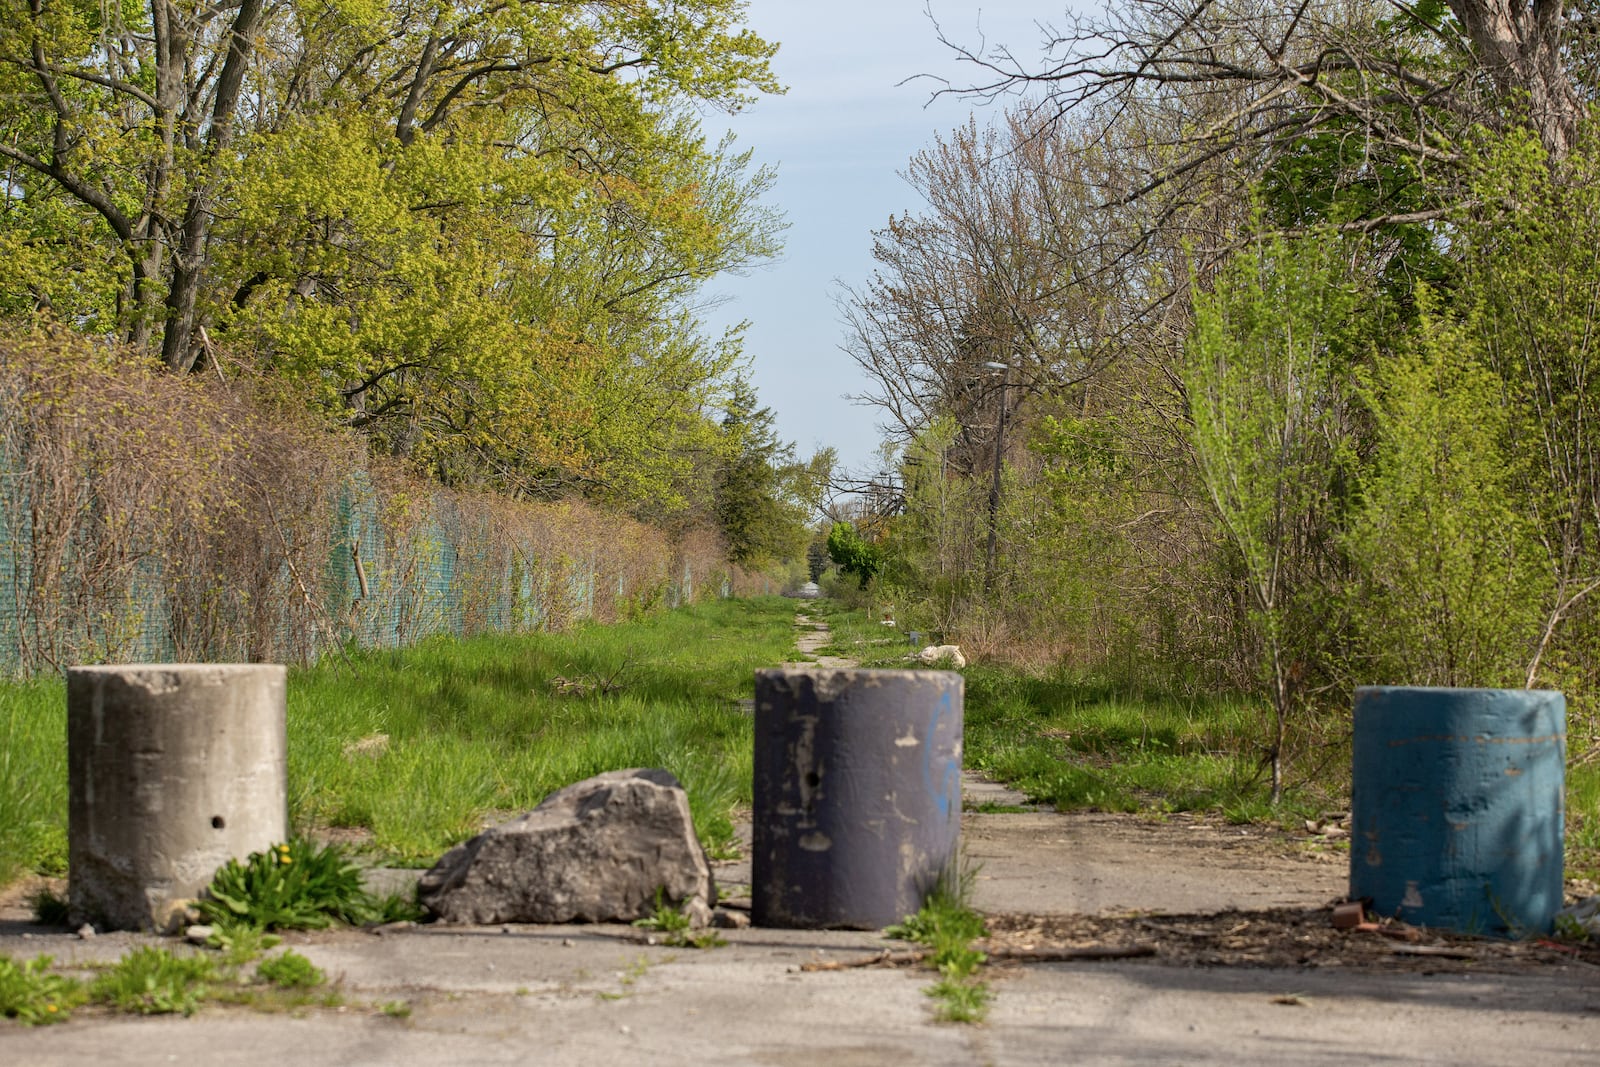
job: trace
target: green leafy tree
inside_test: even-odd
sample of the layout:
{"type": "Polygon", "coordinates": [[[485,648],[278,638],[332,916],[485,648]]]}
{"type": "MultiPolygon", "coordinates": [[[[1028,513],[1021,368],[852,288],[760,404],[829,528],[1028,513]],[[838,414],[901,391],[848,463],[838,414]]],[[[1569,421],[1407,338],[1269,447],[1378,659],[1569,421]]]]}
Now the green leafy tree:
{"type": "Polygon", "coordinates": [[[728,144],[706,145],[696,108],[739,108],[757,92],[781,91],[767,66],[776,47],[742,27],[743,0],[564,0],[471,7],[345,0],[313,9],[249,0],[225,9],[165,1],[107,6],[76,0],[2,0],[0,17],[0,249],[26,268],[0,277],[0,308],[19,316],[47,315],[152,347],[175,372],[203,366],[214,344],[303,392],[310,401],[447,481],[485,481],[545,494],[580,489],[603,499],[683,508],[693,461],[717,430],[703,415],[739,357],[739,337],[706,338],[693,310],[705,280],[775,253],[780,223],[760,202],[771,180],[728,144]]]}
{"type": "Polygon", "coordinates": [[[1505,383],[1482,363],[1479,339],[1471,325],[1437,316],[1424,293],[1425,312],[1414,340],[1378,363],[1361,393],[1371,413],[1373,461],[1362,479],[1361,499],[1343,539],[1362,591],[1358,610],[1353,613],[1358,649],[1357,678],[1368,683],[1462,686],[1520,685],[1539,630],[1548,578],[1525,506],[1531,471],[1527,456],[1508,448],[1513,425],[1524,417],[1508,401],[1505,383]]]}
{"type": "Polygon", "coordinates": [[[884,568],[885,558],[882,551],[878,546],[864,540],[850,522],[837,522],[831,527],[827,542],[827,546],[830,557],[840,568],[843,573],[856,576],[861,589],[865,590],[884,568]]]}
{"type": "Polygon", "coordinates": [[[1271,764],[1273,804],[1282,797],[1286,730],[1317,641],[1326,625],[1326,585],[1320,579],[1338,468],[1350,437],[1338,334],[1356,304],[1340,266],[1337,241],[1325,238],[1294,241],[1264,240],[1232,260],[1217,278],[1212,291],[1195,293],[1195,326],[1189,342],[1185,377],[1195,457],[1223,539],[1238,559],[1245,597],[1244,611],[1254,638],[1255,671],[1273,711],[1273,724],[1266,752],[1271,764]]]}
{"type": "MultiPolygon", "coordinates": [[[[988,519],[988,469],[973,473],[968,467],[967,438],[961,423],[953,416],[938,418],[905,448],[898,464],[904,489],[904,511],[889,524],[881,554],[892,563],[893,582],[906,616],[921,618],[931,630],[954,632],[963,618],[970,617],[982,592],[988,519]]],[[[991,464],[994,445],[988,444],[991,464]]]]}
{"type": "Polygon", "coordinates": [[[727,458],[717,473],[714,509],[731,561],[747,567],[799,558],[811,535],[808,523],[817,510],[833,464],[833,452],[825,450],[803,463],[796,460],[793,446],[777,438],[771,408],[757,406],[756,394],[746,379],[738,377],[725,403],[722,425],[724,450],[727,458]]]}
{"type": "MultiPolygon", "coordinates": [[[[1552,167],[1532,134],[1518,132],[1487,145],[1478,191],[1487,209],[1462,230],[1466,267],[1457,305],[1471,331],[1473,347],[1504,384],[1506,402],[1519,416],[1509,422],[1505,454],[1525,463],[1520,500],[1540,546],[1546,577],[1527,594],[1541,601],[1543,620],[1531,643],[1523,684],[1536,685],[1546,653],[1559,642],[1564,622],[1583,611],[1600,584],[1600,559],[1595,550],[1600,529],[1600,379],[1600,153],[1591,126],[1562,165],[1552,167]]],[[[1584,649],[1593,637],[1575,635],[1573,650],[1593,678],[1594,662],[1584,649]]]]}

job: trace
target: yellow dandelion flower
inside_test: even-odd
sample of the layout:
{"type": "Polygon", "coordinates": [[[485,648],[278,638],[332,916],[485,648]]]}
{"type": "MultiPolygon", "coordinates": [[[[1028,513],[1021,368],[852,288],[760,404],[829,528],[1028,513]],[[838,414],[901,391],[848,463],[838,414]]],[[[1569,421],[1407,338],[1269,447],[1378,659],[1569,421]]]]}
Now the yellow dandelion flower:
{"type": "Polygon", "coordinates": [[[45,1008],[46,1012],[52,1013],[58,1010],[56,1005],[52,1004],[47,1004],[45,1008]]]}
{"type": "Polygon", "coordinates": [[[286,865],[292,863],[292,858],[286,854],[281,857],[281,863],[286,865]]]}

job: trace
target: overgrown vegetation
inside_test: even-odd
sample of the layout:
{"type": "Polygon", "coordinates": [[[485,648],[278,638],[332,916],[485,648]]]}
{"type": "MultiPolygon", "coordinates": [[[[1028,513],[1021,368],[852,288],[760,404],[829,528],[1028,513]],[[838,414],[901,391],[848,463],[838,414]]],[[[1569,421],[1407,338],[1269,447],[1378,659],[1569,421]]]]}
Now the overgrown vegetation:
{"type": "MultiPolygon", "coordinates": [[[[1271,754],[1260,742],[1258,709],[1246,698],[1182,697],[1099,684],[1067,670],[1034,677],[1005,668],[977,667],[966,669],[965,765],[1064,811],[1084,808],[1111,811],[1210,811],[1240,822],[1273,816],[1269,792],[1271,754]]],[[[1338,725],[1329,726],[1326,735],[1310,735],[1302,722],[1286,741],[1302,771],[1275,816],[1285,819],[1340,810],[1347,801],[1350,748],[1338,725]]]]}
{"type": "MultiPolygon", "coordinates": [[[[1351,761],[1348,705],[1290,720],[1282,751],[1295,770],[1278,805],[1270,803],[1271,751],[1262,732],[1262,708],[1245,693],[1217,694],[1099,675],[1065,664],[1025,666],[991,660],[965,669],[964,765],[1023,792],[1032,800],[1063,810],[1081,809],[1162,814],[1186,811],[1213,813],[1235,822],[1274,821],[1292,828],[1348,810],[1351,761]]],[[[824,653],[855,658],[865,666],[905,667],[910,651],[902,630],[880,625],[881,603],[870,611],[835,598],[810,603],[806,610],[827,621],[833,634],[824,653]]],[[[1580,755],[1567,769],[1567,868],[1572,877],[1600,877],[1600,759],[1580,755]]]]}
{"type": "MultiPolygon", "coordinates": [[[[609,627],[590,624],[569,633],[431,640],[408,650],[351,653],[290,674],[288,708],[290,810],[294,827],[303,838],[332,828],[355,837],[370,859],[423,866],[488,823],[533,806],[548,793],[602,771],[638,766],[663,766],[684,782],[699,835],[714,855],[734,847],[733,812],[751,801],[752,725],[737,703],[748,695],[753,671],[781,662],[793,645],[793,602],[771,597],[710,602],[609,627]]],[[[0,752],[13,771],[0,785],[16,807],[0,828],[11,875],[28,868],[61,874],[65,863],[65,689],[58,681],[0,685],[0,699],[16,703],[23,742],[0,752]]],[[[258,859],[264,875],[271,873],[270,857],[258,859]]],[[[292,852],[301,865],[311,853],[292,852]]]]}
{"type": "Polygon", "coordinates": [[[63,1022],[70,1017],[72,1009],[85,1001],[86,995],[82,982],[51,972],[52,957],[40,956],[30,961],[17,962],[8,956],[0,955],[0,1015],[28,1026],[63,1022]]]}
{"type": "Polygon", "coordinates": [[[67,860],[66,818],[67,800],[65,687],[59,682],[38,680],[25,683],[0,683],[0,886],[27,870],[56,876],[65,872],[67,860]]]}
{"type": "Polygon", "coordinates": [[[732,810],[751,801],[751,721],[737,710],[755,670],[781,662],[793,641],[793,603],[776,597],[709,603],[613,627],[590,626],[565,634],[430,641],[407,651],[364,653],[294,674],[290,683],[289,708],[291,813],[297,828],[340,827],[371,831],[371,848],[392,861],[425,864],[496,817],[534,806],[547,793],[602,771],[638,766],[664,766],[685,785],[698,832],[713,854],[733,846],[732,810]],[[608,691],[563,683],[613,679],[608,691]]]}
{"type": "Polygon", "coordinates": [[[211,985],[217,978],[216,962],[209,957],[198,955],[176,955],[164,948],[145,946],[135,949],[94,979],[90,986],[90,997],[119,1011],[140,1014],[193,1014],[208,995],[211,985]]]}
{"type": "Polygon", "coordinates": [[[705,282],[776,255],[781,222],[762,201],[773,177],[730,144],[706,141],[698,108],[733,110],[780,87],[768,64],[777,47],[746,27],[738,0],[608,1],[430,9],[388,2],[320,8],[312,18],[288,7],[248,3],[217,18],[151,3],[0,9],[0,250],[11,267],[0,281],[0,318],[125,340],[132,360],[157,359],[169,372],[263,378],[440,481],[584,496],[680,513],[722,441],[709,409],[741,363],[739,332],[710,336],[699,315],[705,282]]]}
{"type": "Polygon", "coordinates": [[[936,1002],[935,1015],[942,1021],[962,1023],[983,1022],[993,993],[978,976],[987,956],[971,946],[973,941],[987,934],[983,920],[970,906],[972,872],[947,872],[932,889],[916,914],[885,930],[885,936],[917,942],[929,949],[926,963],[939,973],[939,980],[924,991],[936,1002]]]}
{"type": "Polygon", "coordinates": [[[0,671],[52,673],[72,664],[158,660],[307,662],[348,645],[402,647],[430,635],[566,629],[580,620],[628,618],[693,599],[760,589],[759,578],[732,565],[709,515],[678,516],[670,530],[577,500],[553,503],[428,484],[272,396],[264,386],[173,378],[124,359],[123,353],[68,335],[8,337],[0,326],[0,465],[12,473],[0,482],[0,557],[11,560],[0,601],[13,640],[0,653],[0,671]]]}
{"type": "MultiPolygon", "coordinates": [[[[1175,752],[1167,795],[1251,812],[1257,801],[1299,803],[1339,744],[1357,684],[1555,687],[1567,694],[1575,781],[1600,749],[1600,536],[1600,392],[1592,373],[1600,275],[1600,128],[1582,103],[1600,79],[1592,5],[1554,2],[1508,20],[1490,3],[1240,5],[1123,0],[1047,35],[1049,54],[1033,66],[1022,52],[968,51],[982,96],[1015,89],[1031,95],[993,123],[968,122],[913,157],[907,173],[927,207],[878,231],[872,280],[847,294],[848,341],[891,436],[875,490],[840,515],[879,562],[868,593],[905,627],[939,634],[981,661],[1002,658],[1049,679],[1085,679],[1177,709],[1216,705],[1217,726],[1158,723],[1187,713],[1131,712],[1122,717],[1175,752]]],[[[1039,694],[1048,744],[991,755],[1047,795],[1123,808],[1151,790],[1140,774],[1110,769],[1107,748],[1059,715],[1061,693],[1039,694]]],[[[1573,811],[1575,826],[1600,817],[1592,807],[1573,811]]]]}
{"type": "Polygon", "coordinates": [[[74,1009],[90,1004],[103,1010],[139,1015],[193,1014],[209,1001],[244,1005],[269,1012],[318,1004],[332,1008],[343,1001],[338,992],[327,987],[326,975],[304,956],[289,950],[261,960],[262,951],[271,946],[258,939],[242,950],[243,941],[218,956],[205,953],[177,953],[154,945],[135,948],[115,962],[96,968],[99,972],[89,981],[58,972],[51,957],[43,956],[20,963],[0,954],[0,1016],[30,1026],[67,1021],[74,1009]],[[245,969],[260,959],[252,972],[245,969]]]}
{"type": "Polygon", "coordinates": [[[635,927],[656,932],[662,935],[662,943],[672,947],[710,948],[719,947],[725,944],[724,939],[714,930],[693,931],[690,919],[680,907],[665,899],[663,891],[658,888],[651,915],[634,921],[635,927]]]}

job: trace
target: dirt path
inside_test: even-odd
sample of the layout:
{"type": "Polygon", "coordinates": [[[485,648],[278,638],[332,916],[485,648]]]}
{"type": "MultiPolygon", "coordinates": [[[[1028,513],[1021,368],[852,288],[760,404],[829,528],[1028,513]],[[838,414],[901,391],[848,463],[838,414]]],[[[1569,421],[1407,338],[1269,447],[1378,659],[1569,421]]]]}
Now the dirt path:
{"type": "Polygon", "coordinates": [[[831,629],[825,621],[814,619],[802,611],[796,614],[795,623],[797,632],[796,647],[801,654],[812,658],[802,662],[786,663],[782,666],[792,668],[813,667],[821,669],[846,669],[859,667],[858,661],[852,658],[817,655],[817,651],[831,643],[831,629]]]}

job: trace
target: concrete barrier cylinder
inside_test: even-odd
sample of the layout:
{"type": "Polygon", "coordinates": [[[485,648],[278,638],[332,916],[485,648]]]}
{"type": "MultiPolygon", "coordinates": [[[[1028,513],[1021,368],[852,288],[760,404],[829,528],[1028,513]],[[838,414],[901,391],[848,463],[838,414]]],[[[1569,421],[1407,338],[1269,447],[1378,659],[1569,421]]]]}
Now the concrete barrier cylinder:
{"type": "Polygon", "coordinates": [[[925,895],[958,860],[964,682],[955,672],[916,670],[825,670],[781,669],[756,673],[752,897],[753,922],[766,927],[875,929],[898,921],[919,908],[925,895]]]}
{"type": "Polygon", "coordinates": [[[1555,691],[1394,687],[1362,687],[1355,693],[1350,896],[1371,898],[1375,914],[1419,925],[1479,934],[1510,935],[1548,931],[1563,902],[1565,699],[1555,691]]]}
{"type": "Polygon", "coordinates": [[[222,864],[287,838],[285,668],[278,665],[159,664],[79,667],[67,671],[69,803],[69,910],[75,923],[89,921],[108,928],[171,930],[222,864]]]}

